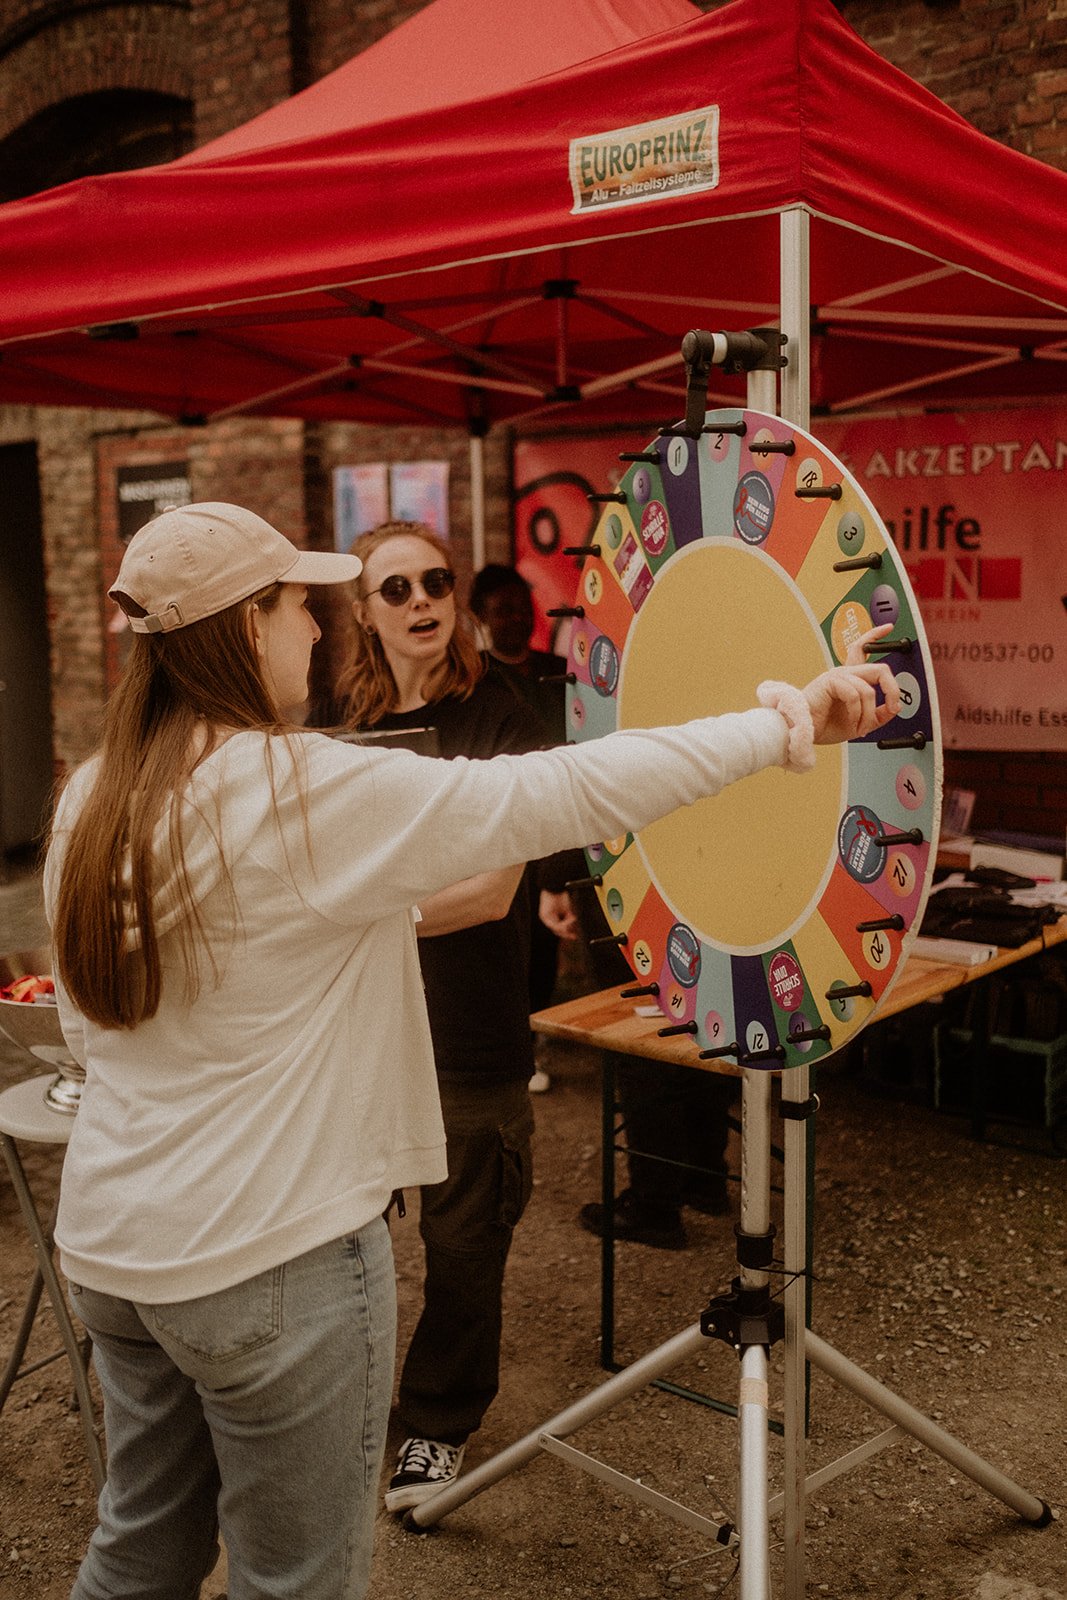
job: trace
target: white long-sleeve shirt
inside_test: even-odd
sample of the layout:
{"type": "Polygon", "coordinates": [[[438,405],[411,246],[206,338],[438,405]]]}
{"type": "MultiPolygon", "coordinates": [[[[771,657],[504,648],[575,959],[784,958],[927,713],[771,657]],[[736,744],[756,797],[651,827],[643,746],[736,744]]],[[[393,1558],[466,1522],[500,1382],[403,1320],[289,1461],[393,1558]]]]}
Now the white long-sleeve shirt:
{"type": "MultiPolygon", "coordinates": [[[[385,1209],[393,1189],[440,1181],[445,1175],[444,1139],[416,948],[414,913],[418,900],[459,879],[633,830],[786,757],[787,726],[777,711],[753,710],[666,729],[621,732],[585,745],[482,762],[433,760],[403,751],[356,747],[305,731],[286,740],[252,731],[233,735],[198,767],[182,800],[186,862],[206,935],[199,993],[189,1000],[178,945],[173,881],[162,881],[156,895],[164,973],[157,1015],[131,1029],[103,1029],[80,1016],[59,987],[63,1032],[88,1074],[65,1162],[56,1235],[66,1276],[88,1287],[147,1303],[188,1299],[230,1286],[361,1226],[385,1209]]],[[[75,774],[60,803],[45,873],[46,908],[52,913],[69,829],[96,773],[92,761],[75,774]]]]}

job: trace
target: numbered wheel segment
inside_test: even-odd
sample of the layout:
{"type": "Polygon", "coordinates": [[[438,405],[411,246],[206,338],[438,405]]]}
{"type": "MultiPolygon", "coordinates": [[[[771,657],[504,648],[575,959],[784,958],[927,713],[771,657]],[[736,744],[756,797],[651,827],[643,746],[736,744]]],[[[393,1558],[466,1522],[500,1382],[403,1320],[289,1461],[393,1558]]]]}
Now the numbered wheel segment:
{"type": "Polygon", "coordinates": [[[575,739],[750,708],[759,682],[768,678],[800,684],[841,661],[858,636],[883,621],[893,628],[877,655],[891,664],[902,690],[902,714],[879,733],[846,746],[821,748],[813,774],[766,771],[632,836],[599,842],[586,851],[609,925],[638,978],[658,985],[657,1000],[669,1024],[684,1025],[701,1048],[751,1066],[788,1067],[835,1051],[875,1015],[917,931],[934,863],[941,784],[939,723],[930,654],[906,576],[879,515],[844,466],[806,432],[761,412],[730,410],[710,414],[700,440],[672,434],[651,442],[618,485],[624,500],[606,504],[579,581],[569,660],[568,722],[575,739]]]}

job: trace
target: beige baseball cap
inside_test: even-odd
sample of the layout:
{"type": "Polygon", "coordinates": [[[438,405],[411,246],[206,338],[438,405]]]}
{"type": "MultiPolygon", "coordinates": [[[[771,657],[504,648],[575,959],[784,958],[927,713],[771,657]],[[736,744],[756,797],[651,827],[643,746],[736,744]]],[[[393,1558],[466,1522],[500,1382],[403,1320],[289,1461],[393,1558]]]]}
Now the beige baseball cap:
{"type": "Polygon", "coordinates": [[[299,549],[260,516],[234,504],[208,502],[168,509],[142,527],[131,539],[109,595],[127,615],[132,631],[143,633],[170,632],[218,613],[276,582],[310,585],[339,583],[357,578],[363,565],[355,555],[299,549]]]}

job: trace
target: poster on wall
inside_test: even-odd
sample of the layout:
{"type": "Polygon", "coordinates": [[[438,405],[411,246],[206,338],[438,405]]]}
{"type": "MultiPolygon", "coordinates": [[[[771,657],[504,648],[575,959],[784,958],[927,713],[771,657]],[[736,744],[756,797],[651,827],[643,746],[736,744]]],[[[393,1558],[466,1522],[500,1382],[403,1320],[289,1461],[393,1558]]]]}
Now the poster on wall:
{"type": "Polygon", "coordinates": [[[192,492],[188,462],[183,459],[157,463],[120,466],[116,473],[117,521],[119,538],[124,546],[143,525],[166,509],[192,503],[192,492]]]}
{"type": "Polygon", "coordinates": [[[962,749],[1067,750],[1067,540],[1064,536],[1064,497],[1067,486],[1067,412],[1056,407],[1025,410],[933,415],[846,423],[820,420],[811,428],[858,479],[888,527],[919,602],[936,671],[945,747],[962,749]]]}
{"type": "Polygon", "coordinates": [[[383,463],[369,463],[335,468],[333,474],[334,528],[335,549],[346,553],[356,537],[388,519],[389,505],[387,466],[383,463]]]}
{"type": "Polygon", "coordinates": [[[449,537],[448,502],[449,463],[440,461],[416,461],[391,464],[390,469],[391,517],[396,520],[424,523],[445,539],[449,537]]]}
{"type": "Polygon", "coordinates": [[[449,534],[448,503],[449,467],[447,462],[419,461],[389,464],[381,462],[337,467],[333,469],[334,548],[346,552],[356,537],[389,520],[422,522],[446,539],[449,534]]]}
{"type": "MultiPolygon", "coordinates": [[[[946,748],[1067,751],[1067,541],[1063,529],[1067,474],[1067,410],[1045,408],[846,421],[816,419],[810,431],[850,468],[885,522],[917,596],[934,661],[946,748]]],[[[514,455],[516,564],[533,587],[538,616],[537,648],[562,647],[545,611],[574,601],[577,565],[562,548],[589,542],[600,511],[585,496],[614,488],[625,469],[618,452],[640,448],[649,441],[644,435],[620,433],[609,437],[518,440],[514,455]]]]}

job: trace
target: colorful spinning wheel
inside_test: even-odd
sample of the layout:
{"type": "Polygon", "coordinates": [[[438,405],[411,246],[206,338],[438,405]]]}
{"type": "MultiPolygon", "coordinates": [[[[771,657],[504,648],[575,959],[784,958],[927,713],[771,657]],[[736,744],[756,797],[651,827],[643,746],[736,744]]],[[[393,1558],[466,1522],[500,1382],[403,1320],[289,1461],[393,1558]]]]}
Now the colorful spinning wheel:
{"type": "Polygon", "coordinates": [[[901,715],[877,733],[843,746],[819,748],[815,771],[803,776],[768,770],[640,832],[590,846],[585,855],[609,924],[640,983],[651,987],[672,1031],[689,1033],[703,1049],[749,1066],[786,1067],[826,1056],[872,1019],[917,933],[934,865],[941,785],[939,721],[931,660],[908,580],[878,513],[843,465],[804,430],[757,411],[726,410],[709,414],[701,438],[669,433],[634,455],[617,493],[608,497],[581,574],[569,650],[568,724],[575,739],[751,707],[763,678],[802,684],[844,658],[851,643],[877,623],[893,625],[877,655],[891,664],[903,692],[901,715]]]}

